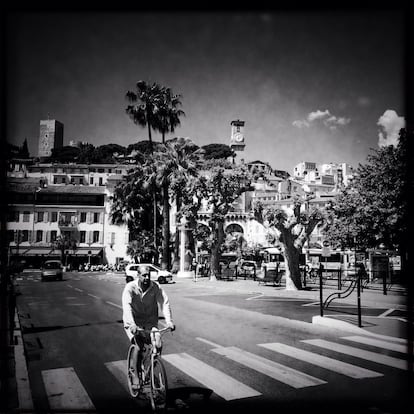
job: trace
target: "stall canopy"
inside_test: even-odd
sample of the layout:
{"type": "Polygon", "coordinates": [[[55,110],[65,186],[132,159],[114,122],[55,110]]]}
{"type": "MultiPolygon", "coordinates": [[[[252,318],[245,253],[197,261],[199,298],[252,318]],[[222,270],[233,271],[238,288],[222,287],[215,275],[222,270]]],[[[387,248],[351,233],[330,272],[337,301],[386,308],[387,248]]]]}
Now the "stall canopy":
{"type": "MultiPolygon", "coordinates": [[[[57,249],[52,249],[49,247],[35,247],[31,248],[25,247],[20,246],[19,248],[13,247],[11,249],[11,255],[28,256],[44,255],[45,256],[61,256],[61,251],[57,249]]],[[[84,248],[78,248],[75,252],[71,249],[65,251],[67,251],[69,255],[82,256],[89,256],[87,255],[95,256],[100,255],[102,251],[102,248],[90,248],[86,247],[84,248]]]]}
{"type": "Polygon", "coordinates": [[[24,247],[20,246],[19,248],[15,247],[11,247],[11,254],[13,255],[30,256],[43,255],[47,256],[54,255],[60,255],[60,252],[57,250],[53,250],[49,247],[45,248],[39,247],[32,248],[24,247]]]}
{"type": "Polygon", "coordinates": [[[88,256],[89,254],[92,256],[96,256],[101,254],[102,250],[102,248],[79,248],[74,252],[70,250],[69,249],[69,254],[77,256],[88,256]]]}

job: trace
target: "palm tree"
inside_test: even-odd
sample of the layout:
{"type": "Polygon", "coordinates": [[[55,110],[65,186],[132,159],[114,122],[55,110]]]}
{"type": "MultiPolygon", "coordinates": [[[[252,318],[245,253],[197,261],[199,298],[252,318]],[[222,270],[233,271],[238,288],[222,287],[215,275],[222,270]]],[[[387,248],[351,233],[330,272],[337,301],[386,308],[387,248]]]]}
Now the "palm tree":
{"type": "MultiPolygon", "coordinates": [[[[159,130],[160,120],[159,115],[160,107],[163,101],[163,88],[154,82],[151,86],[146,81],[141,80],[136,83],[137,92],[128,91],[126,97],[131,104],[127,106],[126,111],[135,124],[148,128],[148,135],[151,151],[152,153],[153,147],[151,129],[159,130]]],[[[156,220],[157,210],[155,193],[154,195],[153,200],[153,217],[154,222],[153,227],[154,247],[157,251],[156,230],[157,225],[156,220]]]]}
{"type": "Polygon", "coordinates": [[[132,104],[127,106],[126,111],[135,124],[148,128],[148,136],[151,148],[152,146],[152,136],[151,129],[158,130],[160,124],[159,115],[160,107],[163,101],[162,87],[155,83],[151,85],[141,79],[136,85],[137,92],[128,91],[126,94],[126,98],[132,104]]]}
{"type": "Polygon", "coordinates": [[[181,95],[177,94],[173,94],[171,88],[163,87],[161,91],[161,101],[159,105],[158,119],[159,123],[156,129],[162,134],[162,143],[165,144],[165,134],[169,132],[173,133],[176,127],[180,125],[180,117],[185,115],[184,111],[183,111],[177,107],[182,105],[181,100],[180,102],[181,95]]]}
{"type": "MultiPolygon", "coordinates": [[[[162,266],[169,267],[170,261],[170,254],[169,250],[170,244],[169,214],[170,210],[169,198],[169,189],[176,196],[177,208],[177,212],[180,208],[185,186],[191,181],[189,177],[195,177],[201,164],[203,151],[198,148],[189,138],[174,138],[166,142],[164,148],[154,153],[154,174],[153,178],[156,182],[163,190],[163,249],[162,266]]],[[[178,258],[178,232],[176,232],[175,254],[174,255],[176,261],[178,258]]]]}

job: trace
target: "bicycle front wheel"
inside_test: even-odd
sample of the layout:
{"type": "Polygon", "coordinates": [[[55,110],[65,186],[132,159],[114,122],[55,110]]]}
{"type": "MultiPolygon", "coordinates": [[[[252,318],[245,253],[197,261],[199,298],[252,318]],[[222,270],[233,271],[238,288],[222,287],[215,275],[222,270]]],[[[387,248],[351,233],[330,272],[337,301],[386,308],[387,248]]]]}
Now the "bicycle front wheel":
{"type": "Polygon", "coordinates": [[[167,396],[168,388],[166,372],[164,365],[159,357],[154,357],[153,359],[151,373],[151,388],[150,397],[152,409],[155,412],[162,412],[166,411],[167,403],[167,396]]]}
{"type": "Polygon", "coordinates": [[[141,393],[140,380],[140,373],[137,367],[138,363],[138,355],[139,349],[137,345],[131,344],[128,351],[127,362],[127,379],[129,391],[132,397],[136,398],[141,393]]]}

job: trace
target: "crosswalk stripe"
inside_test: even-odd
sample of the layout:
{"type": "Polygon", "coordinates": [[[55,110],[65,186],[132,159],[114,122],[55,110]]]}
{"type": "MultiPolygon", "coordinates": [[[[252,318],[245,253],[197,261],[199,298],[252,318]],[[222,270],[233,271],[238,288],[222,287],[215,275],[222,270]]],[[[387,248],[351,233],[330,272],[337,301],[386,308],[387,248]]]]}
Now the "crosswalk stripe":
{"type": "Polygon", "coordinates": [[[96,410],[86,391],[72,367],[68,368],[61,368],[42,371],[42,375],[45,388],[50,407],[53,410],[96,410]]]}
{"type": "Polygon", "coordinates": [[[106,367],[122,386],[129,392],[128,384],[127,379],[127,360],[120,360],[118,361],[114,361],[105,363],[106,367]]]}
{"type": "Polygon", "coordinates": [[[362,336],[349,336],[347,337],[343,337],[343,339],[364,344],[382,348],[403,353],[407,353],[407,348],[406,346],[394,343],[373,338],[370,338],[362,336]]]}
{"type": "Polygon", "coordinates": [[[220,347],[222,348],[213,349],[212,351],[217,353],[270,377],[295,388],[301,388],[319,385],[327,382],[302,372],[270,360],[235,347],[220,347]]]}
{"type": "Polygon", "coordinates": [[[255,390],[201,361],[185,353],[181,353],[179,354],[172,354],[164,355],[163,359],[208,388],[212,389],[216,394],[228,401],[238,399],[253,397],[261,395],[262,394],[255,390]]]}
{"type": "Polygon", "coordinates": [[[350,355],[359,358],[367,360],[381,364],[404,370],[408,370],[408,365],[407,361],[389,356],[372,352],[349,346],[331,342],[325,340],[319,339],[312,339],[310,340],[303,340],[302,342],[327,349],[337,352],[350,355]]]}
{"type": "Polygon", "coordinates": [[[371,378],[383,376],[383,374],[350,364],[331,358],[318,354],[304,350],[280,343],[268,343],[264,344],[258,344],[258,346],[295,358],[326,369],[338,373],[357,379],[366,378],[371,378]]]}

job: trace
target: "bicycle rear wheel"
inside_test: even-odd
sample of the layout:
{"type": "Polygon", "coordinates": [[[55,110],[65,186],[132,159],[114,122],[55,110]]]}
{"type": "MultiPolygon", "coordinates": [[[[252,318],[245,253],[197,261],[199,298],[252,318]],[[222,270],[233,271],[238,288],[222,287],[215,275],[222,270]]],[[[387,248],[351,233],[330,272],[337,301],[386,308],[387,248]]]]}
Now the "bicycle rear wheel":
{"type": "Polygon", "coordinates": [[[142,390],[142,386],[134,386],[134,382],[139,385],[140,379],[140,373],[137,367],[138,354],[139,350],[138,346],[134,344],[131,344],[128,351],[127,362],[127,378],[128,388],[131,396],[135,398],[140,394],[142,390]]]}
{"type": "Polygon", "coordinates": [[[165,368],[160,358],[158,357],[154,357],[153,362],[151,373],[151,387],[150,398],[152,410],[156,412],[162,412],[166,411],[167,403],[167,397],[168,389],[167,378],[165,368]]]}

